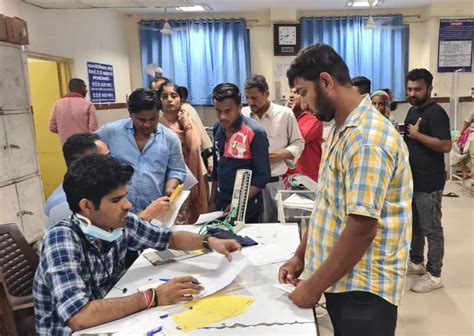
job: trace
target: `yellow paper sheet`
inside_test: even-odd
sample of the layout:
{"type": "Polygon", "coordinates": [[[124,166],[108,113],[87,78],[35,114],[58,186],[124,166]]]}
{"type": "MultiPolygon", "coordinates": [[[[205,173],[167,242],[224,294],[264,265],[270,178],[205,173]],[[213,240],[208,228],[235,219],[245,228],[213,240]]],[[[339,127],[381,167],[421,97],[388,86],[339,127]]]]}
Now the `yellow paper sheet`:
{"type": "Polygon", "coordinates": [[[186,305],[193,308],[191,310],[177,314],[172,317],[173,321],[184,331],[186,332],[201,328],[209,325],[241,314],[253,303],[255,299],[251,297],[225,294],[220,293],[186,304],[186,305]]]}

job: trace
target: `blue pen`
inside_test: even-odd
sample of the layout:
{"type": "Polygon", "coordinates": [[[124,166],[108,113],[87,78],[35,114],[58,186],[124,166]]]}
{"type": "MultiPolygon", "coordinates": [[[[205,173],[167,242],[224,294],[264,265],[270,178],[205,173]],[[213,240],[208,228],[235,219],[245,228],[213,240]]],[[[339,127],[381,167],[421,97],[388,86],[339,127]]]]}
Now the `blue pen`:
{"type": "MultiPolygon", "coordinates": [[[[163,282],[168,282],[172,280],[169,278],[159,278],[159,280],[163,282]]],[[[197,280],[193,280],[192,283],[198,285],[201,283],[197,280]]]]}
{"type": "Polygon", "coordinates": [[[156,334],[161,332],[163,328],[162,326],[158,326],[157,328],[151,330],[146,333],[147,336],[152,336],[156,334]]]}
{"type": "Polygon", "coordinates": [[[189,307],[183,306],[185,307],[178,307],[170,309],[167,313],[159,316],[161,318],[159,319],[164,319],[176,314],[186,311],[193,309],[191,308],[193,307],[189,307]]]}

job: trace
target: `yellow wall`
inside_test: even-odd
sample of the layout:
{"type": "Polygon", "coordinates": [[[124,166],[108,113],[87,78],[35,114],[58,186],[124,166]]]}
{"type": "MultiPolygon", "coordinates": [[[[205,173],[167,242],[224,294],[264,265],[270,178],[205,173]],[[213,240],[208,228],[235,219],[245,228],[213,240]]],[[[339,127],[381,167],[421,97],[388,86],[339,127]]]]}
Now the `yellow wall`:
{"type": "Polygon", "coordinates": [[[53,104],[60,98],[61,94],[58,73],[58,63],[51,61],[47,61],[28,59],[28,65],[31,95],[36,136],[41,175],[46,199],[51,194],[62,181],[66,168],[63,157],[59,135],[49,132],[49,117],[53,104]]]}

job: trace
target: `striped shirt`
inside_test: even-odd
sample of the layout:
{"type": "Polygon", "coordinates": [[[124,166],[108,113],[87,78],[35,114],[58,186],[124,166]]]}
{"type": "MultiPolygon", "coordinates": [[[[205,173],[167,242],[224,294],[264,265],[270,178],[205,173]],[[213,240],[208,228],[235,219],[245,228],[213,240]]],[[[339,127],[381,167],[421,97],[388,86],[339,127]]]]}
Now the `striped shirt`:
{"type": "Polygon", "coordinates": [[[305,259],[306,261],[304,278],[310,277],[328,257],[345,227],[347,215],[359,215],[378,219],[378,226],[376,235],[365,254],[349,273],[344,276],[325,291],[335,293],[353,291],[365,291],[379,296],[391,303],[399,306],[406,276],[407,261],[411,237],[411,203],[413,191],[413,184],[406,145],[389,120],[372,107],[370,99],[366,97],[348,117],[343,126],[338,129],[333,127],[324,148],[319,178],[321,191],[316,200],[310,223],[305,259]]]}
{"type": "Polygon", "coordinates": [[[88,243],[83,240],[77,218],[72,216],[59,222],[48,230],[43,240],[39,265],[35,275],[33,290],[36,330],[36,335],[71,335],[72,331],[67,324],[68,320],[79,312],[90,301],[104,298],[108,292],[124,274],[126,270],[123,262],[128,249],[133,250],[142,250],[148,248],[163,250],[167,248],[171,234],[170,230],[154,226],[134,214],[129,213],[127,223],[124,228],[124,233],[120,238],[111,243],[100,241],[89,236],[84,236],[88,243]]]}

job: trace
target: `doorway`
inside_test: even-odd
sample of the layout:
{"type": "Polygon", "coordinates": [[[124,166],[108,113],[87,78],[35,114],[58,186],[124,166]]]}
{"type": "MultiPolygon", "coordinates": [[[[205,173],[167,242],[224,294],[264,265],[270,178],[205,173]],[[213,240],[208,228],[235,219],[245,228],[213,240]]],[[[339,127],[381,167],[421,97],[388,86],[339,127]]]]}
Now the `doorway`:
{"type": "Polygon", "coordinates": [[[43,56],[28,55],[28,68],[31,99],[36,137],[36,143],[43,186],[46,199],[62,182],[66,167],[63,157],[61,143],[58,135],[49,131],[49,119],[52,108],[56,101],[67,93],[67,84],[70,78],[69,64],[69,60],[60,60],[43,56]]]}

